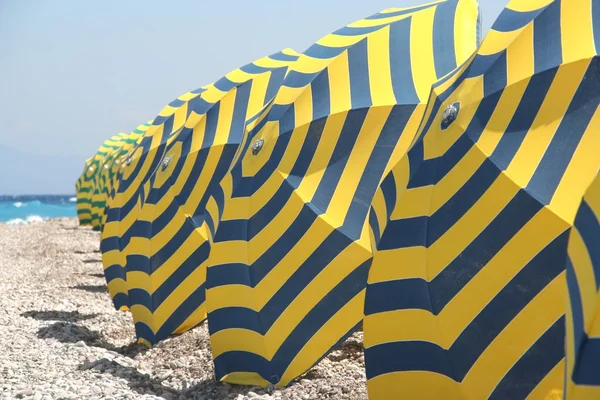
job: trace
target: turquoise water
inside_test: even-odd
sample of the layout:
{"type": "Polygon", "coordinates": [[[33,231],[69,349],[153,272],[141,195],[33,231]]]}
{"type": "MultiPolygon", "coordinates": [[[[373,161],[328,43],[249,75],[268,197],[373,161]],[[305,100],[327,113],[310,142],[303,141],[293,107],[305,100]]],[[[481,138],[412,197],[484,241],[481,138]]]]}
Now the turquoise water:
{"type": "Polygon", "coordinates": [[[0,222],[4,222],[12,224],[19,224],[29,222],[45,220],[49,218],[68,217],[74,217],[77,215],[76,210],[76,198],[72,195],[38,195],[36,196],[0,196],[0,222]]]}

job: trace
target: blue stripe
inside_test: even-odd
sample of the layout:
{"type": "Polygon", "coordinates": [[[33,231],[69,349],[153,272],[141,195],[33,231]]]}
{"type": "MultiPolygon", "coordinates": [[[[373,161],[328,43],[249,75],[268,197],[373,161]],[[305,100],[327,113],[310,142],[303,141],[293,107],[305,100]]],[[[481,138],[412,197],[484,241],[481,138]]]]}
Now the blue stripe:
{"type": "MultiPolygon", "coordinates": [[[[525,191],[520,190],[510,201],[472,242],[433,279],[431,286],[433,297],[434,310],[437,315],[471,280],[481,269],[485,267],[498,252],[542,209],[542,205],[525,191]]],[[[455,211],[451,209],[446,213],[435,213],[428,223],[429,229],[428,235],[430,239],[438,236],[433,231],[434,227],[441,225],[440,221],[444,221],[448,219],[454,220],[455,211]]],[[[439,235],[446,233],[440,231],[439,235]]]]}
{"type": "Polygon", "coordinates": [[[369,17],[365,18],[366,20],[377,19],[389,18],[393,17],[397,17],[409,14],[436,6],[438,4],[428,4],[424,5],[402,9],[397,11],[382,13],[384,12],[377,13],[369,17]]]}
{"type": "MultiPolygon", "coordinates": [[[[333,231],[278,290],[258,313],[259,326],[257,332],[264,335],[287,307],[310,282],[342,251],[353,242],[339,231],[333,231]]],[[[230,310],[224,309],[215,310],[211,313],[210,322],[211,334],[224,329],[235,328],[257,330],[255,319],[251,318],[249,314],[257,314],[253,310],[241,308],[234,313],[230,310]],[[243,325],[250,322],[249,326],[243,325]]],[[[267,258],[268,268],[265,268],[265,255],[270,251],[279,247],[277,241],[262,257],[248,269],[250,274],[250,282],[256,285],[282,259],[271,256],[267,258]]],[[[298,234],[298,230],[291,227],[286,233],[298,234]]],[[[208,282],[207,286],[214,287],[213,282],[208,282]]],[[[217,265],[210,268],[218,268],[217,265]]],[[[301,235],[306,231],[301,231],[301,235]]],[[[239,278],[238,282],[243,281],[239,278]]]]}
{"type": "Polygon", "coordinates": [[[316,43],[315,43],[306,50],[303,54],[306,56],[317,59],[332,59],[339,56],[341,54],[347,49],[347,46],[339,47],[332,47],[326,46],[316,43]]]}
{"type": "Polygon", "coordinates": [[[410,53],[411,23],[412,19],[404,19],[390,25],[389,42],[389,50],[390,64],[391,80],[395,98],[397,104],[408,104],[415,105],[420,103],[415,87],[411,64],[410,53]]]}
{"type": "Polygon", "coordinates": [[[427,228],[428,218],[424,216],[416,217],[394,220],[389,221],[384,231],[378,244],[378,249],[380,251],[419,246],[425,246],[427,238],[427,228]]]}
{"type": "Polygon", "coordinates": [[[138,254],[131,254],[126,256],[126,263],[125,267],[127,272],[137,271],[142,272],[149,274],[150,273],[149,264],[149,258],[138,254]]]}
{"type": "Polygon", "coordinates": [[[265,67],[259,66],[253,63],[251,63],[241,67],[240,70],[246,73],[256,75],[262,74],[273,70],[275,68],[265,67]]]}
{"type": "Polygon", "coordinates": [[[213,105],[213,103],[210,103],[200,96],[197,96],[197,97],[190,99],[188,103],[188,110],[195,113],[199,115],[202,115],[206,113],[213,105]]]}
{"type": "Polygon", "coordinates": [[[521,11],[516,11],[509,8],[504,8],[497,19],[492,26],[492,29],[499,32],[511,32],[516,31],[526,26],[532,21],[543,11],[545,7],[536,10],[523,12],[521,11]]]}
{"type": "Polygon", "coordinates": [[[335,35],[342,36],[357,36],[369,34],[377,31],[389,25],[387,24],[383,24],[381,25],[361,27],[356,27],[346,26],[332,33],[335,35]]]}
{"type": "Polygon", "coordinates": [[[437,78],[445,75],[456,68],[455,44],[454,23],[458,2],[457,0],[441,2],[436,8],[434,17],[433,32],[433,48],[435,69],[437,78]]]}
{"type": "Polygon", "coordinates": [[[576,363],[573,380],[576,384],[591,386],[600,386],[600,376],[599,372],[600,364],[600,338],[589,338],[584,342],[583,347],[580,352],[580,356],[576,363]]]}
{"type": "Polygon", "coordinates": [[[581,204],[576,216],[575,223],[575,227],[581,236],[585,245],[593,266],[597,290],[600,286],[600,246],[597,244],[600,237],[600,223],[599,218],[584,200],[581,204]]]}
{"type": "Polygon", "coordinates": [[[136,336],[139,338],[143,338],[147,340],[152,344],[156,342],[154,338],[154,333],[151,328],[146,325],[145,323],[141,322],[136,322],[135,325],[136,336]]]}
{"type": "Polygon", "coordinates": [[[403,371],[428,371],[444,375],[452,379],[452,367],[449,363],[444,349],[433,343],[422,341],[404,341],[402,342],[391,342],[378,345],[365,349],[365,354],[366,376],[368,380],[384,374],[403,371]]]}
{"type": "MultiPolygon", "coordinates": [[[[152,342],[151,343],[155,343],[172,335],[174,331],[194,313],[205,301],[205,287],[203,283],[197,287],[194,291],[167,319],[161,327],[157,331],[153,342],[149,339],[146,339],[152,342]]],[[[199,321],[200,324],[203,321],[199,321]]],[[[139,332],[143,334],[145,332],[139,332]]]]}
{"type": "MultiPolygon", "coordinates": [[[[366,349],[365,354],[367,361],[367,378],[390,372],[421,370],[442,373],[458,382],[462,381],[472,367],[484,351],[516,316],[553,280],[563,271],[563,265],[560,260],[566,246],[567,234],[563,233],[537,255],[504,287],[463,331],[447,352],[432,343],[412,341],[391,343],[366,349]],[[450,369],[446,355],[453,366],[450,369]]],[[[399,309],[429,309],[428,298],[430,294],[435,297],[438,292],[431,282],[428,288],[424,280],[415,278],[397,281],[384,282],[368,285],[364,315],[399,309]]],[[[564,339],[564,331],[559,342],[551,341],[540,348],[539,352],[552,353],[557,349],[561,355],[564,351],[562,344],[564,339]]],[[[505,398],[523,398],[523,396],[509,396],[505,398]]]]}
{"type": "MultiPolygon", "coordinates": [[[[319,302],[294,329],[278,349],[270,362],[252,353],[235,351],[223,353],[215,358],[215,372],[218,379],[227,374],[236,371],[251,371],[256,372],[271,383],[276,383],[284,373],[286,369],[302,348],[327,321],[340,309],[363,289],[366,281],[370,262],[365,262],[359,266],[346,277],[325,296],[319,302]]],[[[353,332],[354,328],[343,334],[341,338],[335,338],[334,347],[340,343],[353,332]]],[[[209,328],[212,334],[212,320],[214,313],[209,313],[209,328]]],[[[229,317],[237,318],[233,314],[229,317]]]]}
{"type": "MultiPolygon", "coordinates": [[[[317,150],[318,145],[320,144],[327,118],[323,118],[319,119],[315,119],[310,122],[302,147],[286,180],[289,187],[284,190],[289,191],[287,198],[292,195],[290,189],[297,189],[306,175],[309,167],[317,150]]],[[[281,202],[276,205],[272,203],[270,206],[282,207],[286,203],[281,202]]],[[[280,193],[276,193],[276,196],[280,193]]],[[[264,208],[270,208],[268,206],[264,208]]]]}
{"type": "Polygon", "coordinates": [[[565,322],[563,316],[555,322],[519,360],[511,369],[498,385],[490,396],[490,400],[503,399],[525,399],[533,390],[564,357],[565,322]]]}
{"type": "Polygon", "coordinates": [[[124,267],[120,265],[116,264],[114,264],[104,269],[104,273],[107,283],[109,283],[114,280],[117,279],[121,279],[125,280],[126,278],[126,272],[124,267]]]}
{"type": "Polygon", "coordinates": [[[422,161],[417,171],[413,171],[414,175],[412,177],[408,187],[422,187],[436,184],[442,180],[460,161],[472,148],[479,139],[495,110],[503,92],[496,92],[490,96],[483,99],[479,104],[463,135],[455,142],[441,158],[436,158],[422,161]]]}
{"type": "Polygon", "coordinates": [[[371,91],[369,76],[368,55],[367,40],[366,38],[351,46],[348,50],[348,62],[350,85],[351,108],[355,110],[358,109],[372,106],[371,91]]]}
{"type": "Polygon", "coordinates": [[[186,103],[185,102],[184,100],[176,99],[169,103],[170,108],[171,107],[176,108],[183,106],[182,105],[186,103]]]}
{"type": "MultiPolygon", "coordinates": [[[[174,272],[157,288],[152,295],[154,307],[151,311],[155,311],[166,300],[168,296],[175,292],[180,285],[198,268],[207,260],[210,249],[210,243],[205,241],[184,261],[180,264],[174,272]]],[[[160,265],[158,268],[153,268],[152,273],[160,269],[160,265]]],[[[192,224],[186,223],[187,226],[192,224]]]]}
{"type": "MultiPolygon", "coordinates": [[[[564,271],[564,255],[568,237],[567,231],[555,239],[522,268],[517,274],[485,307],[465,329],[451,346],[451,360],[457,379],[462,380],[483,352],[523,309],[551,282],[564,271]]],[[[558,347],[564,356],[564,332],[559,341],[549,345],[541,351],[553,352],[552,346],[558,347]]],[[[438,292],[434,285],[430,285],[430,292],[435,297],[438,292]]],[[[465,260],[465,266],[470,262],[478,262],[475,260],[465,260]]],[[[446,277],[447,282],[454,277],[446,277]]],[[[518,396],[506,398],[522,398],[518,396]]]]}
{"type": "MultiPolygon", "coordinates": [[[[208,313],[208,324],[210,336],[222,330],[233,328],[240,328],[249,330],[260,333],[264,330],[260,320],[260,313],[258,313],[253,310],[243,307],[227,307],[225,308],[221,308],[208,313]]],[[[210,299],[210,293],[207,294],[208,298],[210,299]]]]}
{"type": "Polygon", "coordinates": [[[427,238],[427,244],[430,245],[434,243],[467,213],[481,198],[489,189],[499,176],[501,172],[495,164],[489,159],[485,159],[479,168],[457,192],[448,200],[430,217],[428,222],[429,226],[427,238]]]}
{"type": "Polygon", "coordinates": [[[411,106],[396,105],[392,109],[380,133],[374,148],[365,167],[358,185],[353,197],[345,218],[342,228],[346,230],[349,235],[357,240],[360,238],[361,232],[369,210],[371,203],[396,144],[399,140],[403,130],[414,111],[415,107],[411,106]]]}
{"type": "Polygon", "coordinates": [[[397,191],[395,175],[395,171],[391,171],[383,180],[380,186],[383,194],[385,205],[386,205],[387,219],[389,219],[395,207],[396,201],[397,191]]]}
{"type": "Polygon", "coordinates": [[[493,96],[498,92],[502,92],[508,84],[508,71],[506,51],[502,51],[502,52],[493,56],[487,56],[478,58],[479,61],[488,64],[485,72],[483,76],[484,82],[484,100],[489,96],[493,96]]]}
{"type": "Polygon", "coordinates": [[[215,82],[213,85],[215,88],[223,92],[228,92],[230,91],[237,86],[238,86],[238,83],[232,81],[226,77],[222,77],[222,78],[215,82]]]}
{"type": "MultiPolygon", "coordinates": [[[[214,360],[215,375],[217,380],[218,380],[232,371],[255,372],[265,379],[274,384],[279,381],[279,376],[275,375],[271,373],[272,369],[268,360],[256,354],[243,351],[230,351],[218,355],[214,360]]],[[[209,313],[209,331],[211,328],[211,317],[212,313],[209,313]]]]}
{"type": "MultiPolygon", "coordinates": [[[[190,93],[199,94],[200,94],[206,91],[207,90],[202,88],[198,88],[196,89],[191,91],[190,93]]],[[[143,131],[138,131],[137,128],[134,132],[140,133],[143,131]]]]}
{"type": "Polygon", "coordinates": [[[141,305],[147,308],[151,313],[153,310],[152,296],[146,291],[142,289],[129,289],[128,292],[130,305],[141,305]]]}
{"type": "MultiPolygon", "coordinates": [[[[432,308],[431,300],[429,290],[429,283],[423,279],[419,278],[410,278],[408,279],[396,280],[372,283],[367,286],[364,312],[366,316],[372,315],[389,311],[412,309],[426,310],[431,312],[432,308]]],[[[387,266],[391,269],[401,269],[402,265],[399,259],[397,264],[387,266]]]]}
{"type": "Polygon", "coordinates": [[[364,108],[357,110],[352,110],[348,113],[334,150],[331,157],[328,165],[320,181],[316,191],[313,197],[312,204],[321,210],[325,211],[328,207],[344,170],[348,162],[348,158],[354,147],[363,124],[369,110],[364,108]]]}
{"type": "Polygon", "coordinates": [[[299,56],[295,55],[289,55],[282,52],[278,52],[268,56],[273,60],[287,62],[292,62],[297,60],[299,56]]]}
{"type": "MultiPolygon", "coordinates": [[[[272,246],[267,249],[253,264],[250,273],[250,280],[253,286],[259,283],[274,267],[298,242],[310,227],[317,216],[311,208],[305,205],[289,227],[282,236],[275,240],[272,246]]],[[[246,220],[242,220],[242,222],[226,221],[221,222],[215,237],[215,243],[225,241],[240,240],[249,241],[246,231],[246,220]],[[238,229],[242,232],[233,232],[234,229],[238,229]]],[[[240,282],[246,280],[245,275],[240,278],[230,278],[240,282]]],[[[217,286],[210,282],[207,284],[211,287],[217,286]]],[[[216,265],[210,268],[218,268],[216,265]]],[[[249,273],[245,271],[244,275],[249,273]]]]}
{"type": "Polygon", "coordinates": [[[129,297],[127,294],[123,293],[118,293],[114,296],[113,300],[113,304],[116,310],[120,310],[123,307],[129,307],[129,297]]]}
{"type": "Polygon", "coordinates": [[[320,72],[310,73],[305,73],[293,70],[290,70],[284,81],[283,86],[291,88],[303,88],[309,85],[312,81],[320,72]]]}
{"type": "Polygon", "coordinates": [[[558,67],[562,62],[561,27],[561,0],[555,0],[546,7],[534,21],[534,68],[536,74],[549,69],[558,67]]]}
{"type": "Polygon", "coordinates": [[[374,239],[377,247],[381,237],[381,233],[379,225],[378,218],[376,211],[373,206],[370,209],[369,220],[369,224],[370,228],[373,233],[374,239]]]}
{"type": "Polygon", "coordinates": [[[210,289],[221,286],[230,285],[242,285],[250,287],[254,287],[250,279],[250,274],[248,265],[239,263],[226,264],[207,267],[206,289],[210,289]]]}
{"type": "MultiPolygon", "coordinates": [[[[369,260],[359,265],[322,298],[306,315],[293,330],[276,352],[271,362],[276,373],[281,376],[296,356],[302,349],[321,328],[329,322],[332,317],[352,299],[365,288],[369,268],[372,262],[369,260]]],[[[343,333],[341,337],[335,337],[329,336],[327,341],[332,342],[332,347],[325,352],[323,356],[327,355],[331,350],[352,334],[355,328],[343,333]]],[[[361,315],[354,315],[355,320],[360,324],[361,315]]]]}
{"type": "Polygon", "coordinates": [[[591,62],[570,104],[542,158],[527,186],[527,190],[535,194],[546,206],[550,203],[579,144],[599,105],[600,81],[600,62],[596,56],[591,62]]]}
{"type": "Polygon", "coordinates": [[[556,74],[557,69],[552,69],[532,76],[517,109],[506,130],[490,157],[500,169],[506,170],[524,139],[530,130],[556,74]]]}
{"type": "Polygon", "coordinates": [[[264,106],[274,99],[285,78],[285,75],[288,69],[286,68],[279,68],[272,71],[267,87],[265,94],[265,98],[264,98],[263,102],[264,106]]]}
{"type": "Polygon", "coordinates": [[[580,289],[577,280],[575,271],[570,257],[567,257],[566,264],[566,279],[568,291],[572,321],[575,354],[576,360],[582,345],[582,343],[586,338],[586,333],[584,329],[584,322],[583,307],[580,289]]]}
{"type": "Polygon", "coordinates": [[[600,3],[596,2],[591,2],[591,15],[593,28],[594,40],[596,48],[596,54],[600,53],[600,3]]]}
{"type": "Polygon", "coordinates": [[[311,83],[310,87],[312,98],[312,107],[313,121],[316,120],[327,117],[330,113],[330,90],[328,69],[325,69],[319,73],[311,83]]]}

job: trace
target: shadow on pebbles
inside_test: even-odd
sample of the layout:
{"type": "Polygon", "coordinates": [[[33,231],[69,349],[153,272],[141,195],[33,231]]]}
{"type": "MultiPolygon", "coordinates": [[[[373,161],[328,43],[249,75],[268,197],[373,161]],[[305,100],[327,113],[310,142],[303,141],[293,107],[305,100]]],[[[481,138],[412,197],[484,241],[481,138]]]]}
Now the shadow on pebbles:
{"type": "Polygon", "coordinates": [[[285,389],[236,386],[215,381],[207,326],[203,324],[179,336],[170,338],[149,349],[136,343],[130,314],[114,310],[103,279],[101,263],[89,259],[98,247],[98,233],[88,228],[78,228],[76,219],[60,219],[46,222],[23,225],[0,224],[0,311],[0,380],[0,400],[17,398],[41,400],[60,399],[283,399],[297,400],[320,399],[366,399],[362,331],[357,332],[318,364],[285,389]]]}

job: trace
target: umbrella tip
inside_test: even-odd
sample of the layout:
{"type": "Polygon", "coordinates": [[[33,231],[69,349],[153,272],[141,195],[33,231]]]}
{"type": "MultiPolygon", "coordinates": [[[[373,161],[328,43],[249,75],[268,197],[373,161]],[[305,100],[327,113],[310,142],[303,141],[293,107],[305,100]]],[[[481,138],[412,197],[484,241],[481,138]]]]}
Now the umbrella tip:
{"type": "Polygon", "coordinates": [[[441,130],[445,130],[456,120],[458,113],[460,109],[460,102],[456,102],[447,106],[442,113],[441,118],[441,130]]]}
{"type": "Polygon", "coordinates": [[[264,140],[262,139],[258,139],[260,140],[256,140],[252,145],[252,155],[257,155],[261,150],[264,144],[264,140]]]}

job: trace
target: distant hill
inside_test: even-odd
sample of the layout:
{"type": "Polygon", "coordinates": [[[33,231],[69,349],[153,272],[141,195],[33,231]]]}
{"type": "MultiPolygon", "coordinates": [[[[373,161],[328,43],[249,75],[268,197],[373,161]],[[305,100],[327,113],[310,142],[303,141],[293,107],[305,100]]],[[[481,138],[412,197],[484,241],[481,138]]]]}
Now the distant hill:
{"type": "Polygon", "coordinates": [[[33,194],[71,194],[75,192],[74,186],[76,180],[83,170],[85,160],[79,157],[68,155],[63,155],[52,156],[29,153],[0,144],[0,195],[33,194]]]}

